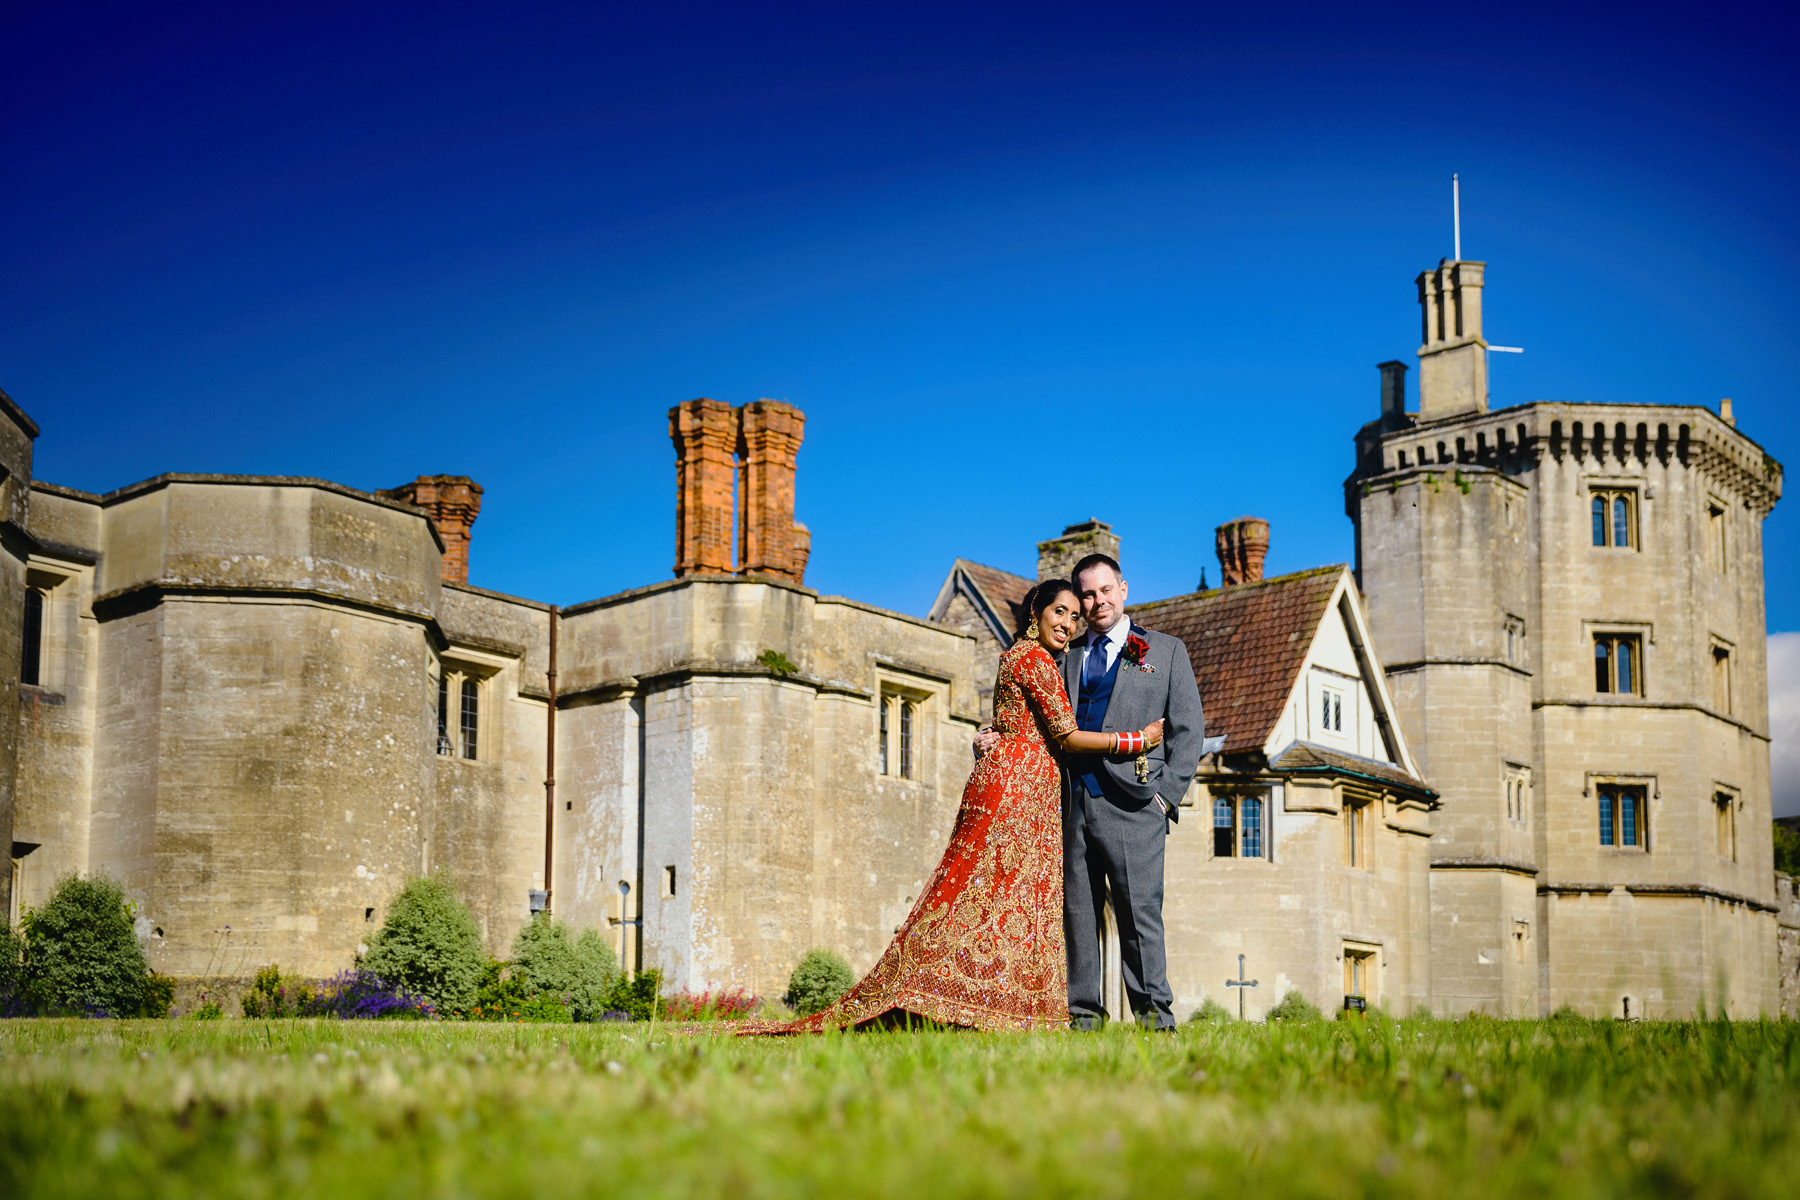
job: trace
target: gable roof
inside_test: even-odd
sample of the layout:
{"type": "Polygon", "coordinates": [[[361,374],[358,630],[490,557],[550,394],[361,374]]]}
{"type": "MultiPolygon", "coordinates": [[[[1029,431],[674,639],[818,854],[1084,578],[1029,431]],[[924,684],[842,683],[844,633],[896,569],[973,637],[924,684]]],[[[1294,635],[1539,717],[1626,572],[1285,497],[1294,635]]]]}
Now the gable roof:
{"type": "Polygon", "coordinates": [[[982,616],[995,638],[1004,645],[1009,645],[1023,612],[1024,598],[1037,581],[958,557],[954,562],[950,573],[928,615],[928,619],[942,621],[952,598],[959,592],[967,596],[982,616]]]}
{"type": "Polygon", "coordinates": [[[1180,638],[1186,645],[1199,685],[1209,733],[1225,733],[1224,753],[1263,749],[1281,716],[1319,628],[1347,568],[1334,565],[1288,575],[1127,607],[1128,616],[1144,627],[1180,638]]]}

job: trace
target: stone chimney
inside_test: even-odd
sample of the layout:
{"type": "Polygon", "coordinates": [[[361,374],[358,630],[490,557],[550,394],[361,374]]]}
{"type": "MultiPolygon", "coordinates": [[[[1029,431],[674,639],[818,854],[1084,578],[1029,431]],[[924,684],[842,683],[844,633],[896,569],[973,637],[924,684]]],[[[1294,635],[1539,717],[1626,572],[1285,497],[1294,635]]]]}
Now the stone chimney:
{"type": "Polygon", "coordinates": [[[444,544],[441,569],[443,580],[467,584],[470,530],[479,513],[483,489],[469,477],[448,475],[419,476],[411,483],[376,493],[424,509],[444,544]]]}
{"type": "Polygon", "coordinates": [[[1270,540],[1267,520],[1245,516],[1224,524],[1216,528],[1216,550],[1221,568],[1221,586],[1226,587],[1262,581],[1263,567],[1270,540]]]}
{"type": "MultiPolygon", "coordinates": [[[[796,583],[802,582],[806,554],[799,550],[802,531],[794,522],[796,459],[804,434],[804,415],[795,406],[764,398],[739,409],[740,429],[738,448],[738,572],[769,575],[796,583]]],[[[804,535],[809,553],[810,533],[804,535]]]]}
{"type": "Polygon", "coordinates": [[[804,413],[780,401],[760,400],[740,408],[702,397],[679,405],[669,410],[669,430],[676,453],[677,492],[675,577],[699,574],[759,574],[802,584],[810,550],[810,531],[793,520],[797,453],[804,437],[804,413]]]}
{"type": "Polygon", "coordinates": [[[669,409],[669,432],[676,451],[677,492],[675,577],[693,574],[729,574],[732,570],[733,496],[736,471],[734,457],[739,435],[738,411],[725,403],[700,397],[669,409]]]}
{"type": "Polygon", "coordinates": [[[1420,348],[1420,419],[1424,421],[1487,409],[1487,344],[1482,335],[1482,296],[1485,262],[1443,260],[1436,269],[1421,274],[1417,280],[1422,322],[1422,344],[1420,348]]]}
{"type": "Polygon", "coordinates": [[[1087,522],[1067,526],[1060,536],[1038,543],[1039,555],[1037,577],[1039,581],[1054,578],[1070,578],[1073,568],[1080,559],[1092,553],[1106,554],[1115,560],[1119,559],[1120,539],[1112,531],[1110,525],[1091,517],[1087,522]]]}
{"type": "Polygon", "coordinates": [[[1381,375],[1380,401],[1381,423],[1382,428],[1389,431],[1405,427],[1407,421],[1406,398],[1406,374],[1409,368],[1405,363],[1398,361],[1388,361],[1377,365],[1381,375]]]}

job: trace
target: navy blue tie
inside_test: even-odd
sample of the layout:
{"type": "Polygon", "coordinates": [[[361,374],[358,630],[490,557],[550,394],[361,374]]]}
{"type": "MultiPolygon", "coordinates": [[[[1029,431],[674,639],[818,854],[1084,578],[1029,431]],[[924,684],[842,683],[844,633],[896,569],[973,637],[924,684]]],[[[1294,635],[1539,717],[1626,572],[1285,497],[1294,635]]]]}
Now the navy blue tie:
{"type": "Polygon", "coordinates": [[[1091,696],[1106,673],[1107,643],[1103,636],[1096,634],[1088,648],[1083,670],[1083,687],[1091,696]]]}

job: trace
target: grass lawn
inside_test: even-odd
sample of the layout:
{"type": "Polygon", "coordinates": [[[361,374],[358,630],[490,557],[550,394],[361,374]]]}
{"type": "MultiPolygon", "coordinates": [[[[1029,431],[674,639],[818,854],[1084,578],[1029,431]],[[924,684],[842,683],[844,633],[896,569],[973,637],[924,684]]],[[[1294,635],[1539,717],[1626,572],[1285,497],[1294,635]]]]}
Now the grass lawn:
{"type": "Polygon", "coordinates": [[[1800,1189],[1800,1023],[1371,1020],[1367,1025],[1193,1026],[1160,1038],[1120,1027],[1096,1036],[901,1032],[757,1041],[628,1025],[479,1025],[290,1021],[142,1022],[14,1020],[0,1022],[0,1196],[496,1196],[977,1196],[1348,1195],[1443,1197],[1465,1194],[1775,1196],[1800,1189]]]}

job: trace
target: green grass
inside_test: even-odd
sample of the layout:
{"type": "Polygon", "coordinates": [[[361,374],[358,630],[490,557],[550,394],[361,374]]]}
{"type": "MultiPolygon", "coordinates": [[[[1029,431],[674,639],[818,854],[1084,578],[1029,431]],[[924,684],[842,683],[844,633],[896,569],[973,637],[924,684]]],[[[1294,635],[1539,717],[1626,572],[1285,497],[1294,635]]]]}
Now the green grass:
{"type": "Polygon", "coordinates": [[[1445,1022],[1371,1020],[1368,1025],[1197,1025],[1160,1037],[1118,1027],[1098,1036],[898,1033],[748,1041],[638,1026],[475,1025],[285,1021],[0,1021],[0,1195],[25,1197],[244,1196],[674,1196],[1111,1197],[1196,1194],[1433,1197],[1462,1194],[1767,1196],[1790,1193],[1800,1178],[1800,1023],[1445,1022]]]}

